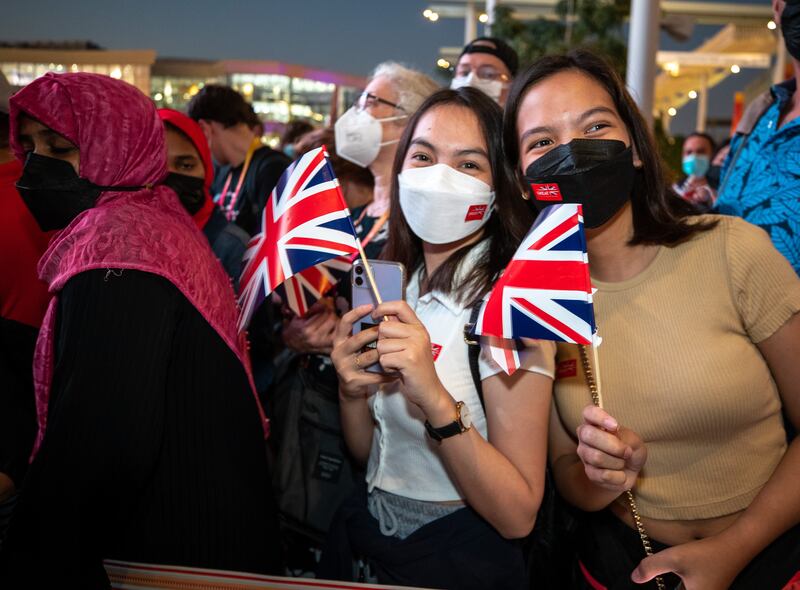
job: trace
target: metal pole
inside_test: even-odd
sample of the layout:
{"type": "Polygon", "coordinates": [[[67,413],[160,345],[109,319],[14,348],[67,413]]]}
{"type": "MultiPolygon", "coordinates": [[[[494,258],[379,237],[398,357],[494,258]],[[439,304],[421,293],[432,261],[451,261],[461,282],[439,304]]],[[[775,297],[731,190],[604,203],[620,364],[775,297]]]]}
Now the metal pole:
{"type": "Polygon", "coordinates": [[[499,1],[500,0],[486,0],[486,12],[488,19],[484,26],[484,36],[491,36],[491,31],[495,16],[495,8],[499,1]]]}
{"type": "Polygon", "coordinates": [[[783,82],[785,79],[785,75],[787,59],[787,54],[784,40],[780,26],[777,31],[776,62],[773,71],[772,83],[777,84],[783,82]]]}
{"type": "Polygon", "coordinates": [[[701,86],[698,91],[697,106],[697,115],[696,130],[700,132],[706,132],[706,127],[708,104],[708,80],[706,75],[703,75],[701,79],[701,86]]]}
{"type": "Polygon", "coordinates": [[[653,117],[654,86],[656,71],[656,57],[658,46],[660,11],[660,0],[632,0],[629,33],[627,72],[627,85],[646,120],[652,125],[653,117]]]}
{"type": "Polygon", "coordinates": [[[466,4],[465,24],[464,35],[464,45],[466,45],[477,37],[477,16],[474,0],[469,0],[466,4]]]}

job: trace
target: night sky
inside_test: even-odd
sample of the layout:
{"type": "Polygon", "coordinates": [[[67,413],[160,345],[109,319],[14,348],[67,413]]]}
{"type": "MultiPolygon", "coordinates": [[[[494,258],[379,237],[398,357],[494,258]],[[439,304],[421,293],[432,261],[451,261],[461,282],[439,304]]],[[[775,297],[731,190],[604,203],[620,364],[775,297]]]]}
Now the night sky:
{"type": "MultiPolygon", "coordinates": [[[[0,41],[40,40],[91,40],[106,48],[119,49],[154,48],[159,56],[219,59],[268,59],[311,66],[365,76],[375,64],[388,59],[399,61],[433,74],[439,47],[462,45],[464,20],[444,19],[432,24],[421,15],[429,2],[422,0],[247,0],[211,1],[142,0],[128,1],[100,0],[10,0],[6,0],[0,25],[0,41]]],[[[711,91],[709,117],[730,117],[733,91],[743,88],[758,72],[746,70],[711,91]]],[[[715,27],[697,27],[691,42],[679,45],[662,35],[661,48],[689,51],[715,32],[715,27]]],[[[674,131],[686,133],[694,126],[694,107],[688,106],[681,110],[673,125],[674,131]]],[[[738,3],[758,3],[769,4],[768,0],[738,0],[738,3]]]]}

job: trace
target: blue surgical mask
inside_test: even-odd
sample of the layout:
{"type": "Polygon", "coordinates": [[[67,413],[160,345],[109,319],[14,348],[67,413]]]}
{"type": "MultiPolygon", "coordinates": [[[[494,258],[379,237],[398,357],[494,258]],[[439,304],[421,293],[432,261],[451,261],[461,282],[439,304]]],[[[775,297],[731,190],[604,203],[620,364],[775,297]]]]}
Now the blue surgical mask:
{"type": "Polygon", "coordinates": [[[291,159],[295,159],[297,155],[296,153],[295,146],[292,144],[286,144],[288,145],[284,146],[283,151],[287,157],[288,156],[291,159]]]}
{"type": "Polygon", "coordinates": [[[710,164],[710,160],[708,156],[700,154],[691,154],[684,157],[682,163],[683,172],[688,176],[692,176],[701,178],[705,176],[708,171],[710,164]]]}

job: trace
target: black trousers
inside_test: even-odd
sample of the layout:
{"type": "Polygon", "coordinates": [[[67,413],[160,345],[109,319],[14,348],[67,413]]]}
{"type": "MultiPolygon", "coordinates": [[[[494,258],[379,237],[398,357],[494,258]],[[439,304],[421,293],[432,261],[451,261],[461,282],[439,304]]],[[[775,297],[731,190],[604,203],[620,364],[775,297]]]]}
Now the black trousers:
{"type": "MultiPolygon", "coordinates": [[[[576,538],[578,546],[578,555],[573,568],[573,587],[582,590],[592,588],[580,571],[580,562],[593,578],[609,590],[656,590],[655,581],[641,586],[630,581],[630,575],[645,556],[639,535],[607,509],[598,513],[586,514],[576,538]]],[[[800,524],[786,532],[763,551],[742,571],[731,586],[731,590],[782,590],[792,578],[800,572],[800,524]]],[[[670,574],[663,577],[668,590],[676,588],[681,580],[676,576],[670,574]]],[[[651,540],[654,553],[661,551],[669,546],[651,540]]]]}
{"type": "Polygon", "coordinates": [[[361,558],[368,562],[382,584],[406,585],[459,590],[520,590],[529,588],[522,551],[519,543],[505,539],[487,522],[468,506],[422,527],[405,539],[384,536],[380,531],[378,522],[367,510],[366,487],[360,486],[356,493],[343,503],[332,523],[317,574],[320,578],[353,581],[353,560],[361,558]]]}

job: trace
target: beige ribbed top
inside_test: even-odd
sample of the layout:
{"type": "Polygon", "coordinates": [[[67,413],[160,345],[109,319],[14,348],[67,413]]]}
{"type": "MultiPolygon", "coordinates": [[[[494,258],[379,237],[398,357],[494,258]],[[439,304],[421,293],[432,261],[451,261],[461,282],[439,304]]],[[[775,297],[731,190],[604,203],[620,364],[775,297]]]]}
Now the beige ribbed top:
{"type": "MultiPolygon", "coordinates": [[[[769,337],[800,309],[800,281],[787,261],[775,249],[764,231],[737,218],[706,216],[720,219],[717,227],[673,248],[661,247],[653,262],[634,279],[618,283],[595,282],[595,315],[603,344],[598,348],[605,408],[623,424],[639,433],[647,444],[648,459],[635,489],[640,512],[650,518],[674,520],[711,518],[745,509],[771,475],[786,449],[779,394],[769,369],[755,344],[769,337]]],[[[591,401],[575,345],[559,344],[555,404],[568,433],[574,433],[581,420],[581,410],[591,401]]]]}

